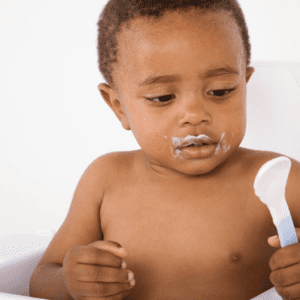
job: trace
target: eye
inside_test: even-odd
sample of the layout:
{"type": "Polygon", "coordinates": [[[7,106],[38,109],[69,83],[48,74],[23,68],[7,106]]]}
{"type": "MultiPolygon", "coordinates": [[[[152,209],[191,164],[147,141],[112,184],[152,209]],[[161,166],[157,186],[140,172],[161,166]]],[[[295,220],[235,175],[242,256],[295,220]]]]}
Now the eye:
{"type": "Polygon", "coordinates": [[[230,89],[217,90],[209,91],[215,93],[216,96],[218,97],[222,97],[227,94],[228,94],[236,89],[234,88],[230,89]]]}
{"type": "MultiPolygon", "coordinates": [[[[148,101],[159,103],[161,104],[170,102],[174,95],[162,95],[164,96],[160,96],[151,98],[145,98],[147,102],[148,101]]],[[[216,97],[222,97],[231,92],[235,90],[235,88],[230,89],[216,90],[210,91],[216,93],[216,97]]]]}
{"type": "Polygon", "coordinates": [[[146,100],[156,102],[162,103],[166,103],[170,101],[173,97],[175,95],[164,95],[162,96],[150,98],[145,98],[146,100]],[[157,99],[159,100],[156,100],[157,99]]]}

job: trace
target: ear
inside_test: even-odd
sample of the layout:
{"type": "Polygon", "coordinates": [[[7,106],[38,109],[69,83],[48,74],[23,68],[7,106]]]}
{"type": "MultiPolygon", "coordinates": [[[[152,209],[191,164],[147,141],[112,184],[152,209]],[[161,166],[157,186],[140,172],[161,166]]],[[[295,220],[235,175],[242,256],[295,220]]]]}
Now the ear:
{"type": "Polygon", "coordinates": [[[255,68],[253,67],[248,67],[246,71],[246,83],[248,83],[248,82],[255,71],[255,68]]]}
{"type": "Polygon", "coordinates": [[[102,97],[108,105],[113,111],[121,123],[124,129],[129,130],[131,129],[126,116],[125,111],[123,106],[118,98],[117,94],[115,93],[111,87],[104,83],[102,83],[98,85],[98,89],[101,93],[102,97]]]}

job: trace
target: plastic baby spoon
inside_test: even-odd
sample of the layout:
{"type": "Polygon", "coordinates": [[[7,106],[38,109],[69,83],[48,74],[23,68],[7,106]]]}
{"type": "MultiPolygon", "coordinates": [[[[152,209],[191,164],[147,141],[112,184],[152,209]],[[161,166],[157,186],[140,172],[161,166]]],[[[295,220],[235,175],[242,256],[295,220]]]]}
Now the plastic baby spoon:
{"type": "MultiPolygon", "coordinates": [[[[258,196],[263,203],[266,204],[272,216],[273,222],[277,229],[280,241],[281,247],[284,247],[289,245],[298,243],[298,239],[291,215],[285,198],[285,189],[291,166],[291,162],[289,158],[281,156],[269,161],[262,166],[256,176],[254,183],[254,188],[256,196],[258,196]]],[[[278,294],[274,286],[273,288],[251,299],[252,300],[283,300],[278,294]]]]}

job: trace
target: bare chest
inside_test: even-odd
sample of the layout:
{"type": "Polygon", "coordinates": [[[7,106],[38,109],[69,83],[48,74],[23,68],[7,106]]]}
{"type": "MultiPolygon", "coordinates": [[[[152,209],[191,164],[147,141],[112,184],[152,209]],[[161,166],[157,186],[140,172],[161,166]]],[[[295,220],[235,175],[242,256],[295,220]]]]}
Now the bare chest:
{"type": "Polygon", "coordinates": [[[213,191],[205,192],[200,190],[180,192],[173,190],[153,188],[149,190],[145,187],[141,189],[131,187],[116,189],[106,195],[102,205],[100,217],[104,240],[110,240],[118,242],[128,251],[129,255],[126,260],[129,269],[133,271],[135,275],[136,285],[131,294],[125,299],[186,299],[249,299],[257,294],[257,290],[263,291],[271,287],[269,280],[269,260],[275,250],[267,244],[267,238],[275,233],[273,224],[267,208],[263,206],[251,192],[244,188],[237,189],[223,188],[217,188],[213,191]]]}

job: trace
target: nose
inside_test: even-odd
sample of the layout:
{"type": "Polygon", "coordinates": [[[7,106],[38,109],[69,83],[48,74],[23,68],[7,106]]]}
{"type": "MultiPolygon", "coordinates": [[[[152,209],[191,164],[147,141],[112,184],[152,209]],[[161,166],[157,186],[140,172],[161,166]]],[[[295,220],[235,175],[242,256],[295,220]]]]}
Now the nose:
{"type": "Polygon", "coordinates": [[[183,126],[184,125],[188,124],[196,126],[204,122],[205,123],[211,123],[211,115],[209,111],[209,103],[198,94],[194,94],[186,98],[182,103],[183,103],[181,109],[180,107],[181,113],[180,122],[183,126]]]}

